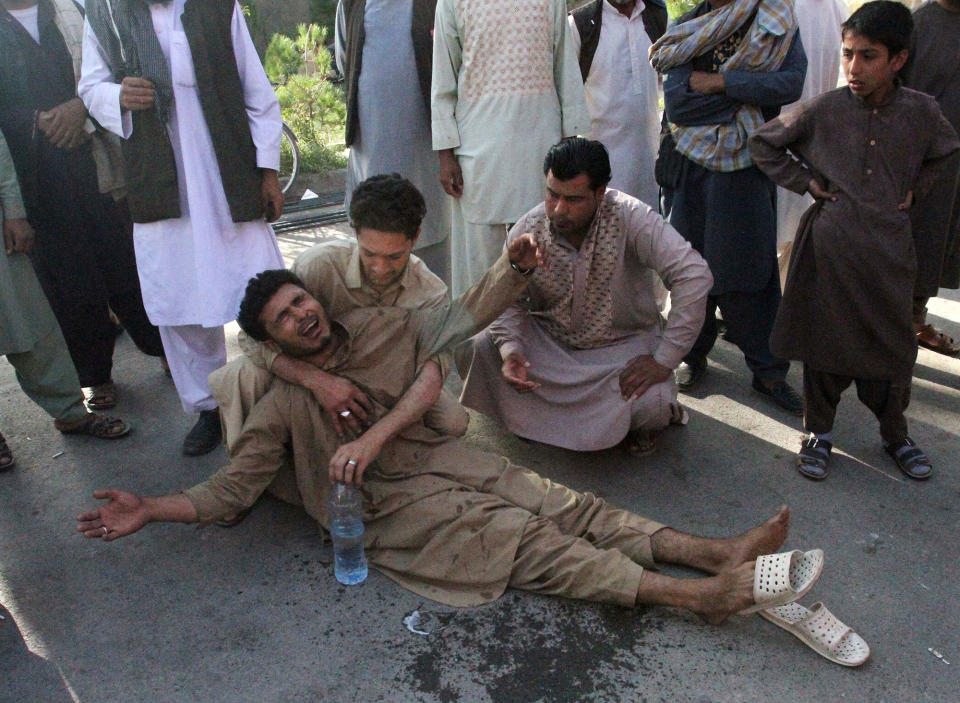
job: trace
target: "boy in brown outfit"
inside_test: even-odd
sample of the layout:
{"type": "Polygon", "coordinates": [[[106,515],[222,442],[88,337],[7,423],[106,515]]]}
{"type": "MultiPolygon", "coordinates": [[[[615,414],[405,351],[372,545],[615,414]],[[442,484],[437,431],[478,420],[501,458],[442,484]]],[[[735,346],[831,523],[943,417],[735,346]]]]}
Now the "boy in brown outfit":
{"type": "Polygon", "coordinates": [[[899,3],[881,0],[865,4],[843,24],[842,63],[849,86],[829,92],[766,124],[749,139],[753,161],[775,182],[796,192],[809,192],[817,199],[801,220],[784,295],[770,342],[775,355],[804,361],[804,426],[811,434],[802,444],[797,460],[800,473],[816,481],[827,477],[836,407],[844,389],[855,380],[859,399],[878,416],[884,449],[910,479],[927,479],[933,470],[925,453],[908,436],[905,414],[918,343],[912,329],[912,295],[917,272],[916,245],[907,210],[929,190],[947,158],[960,147],[956,133],[932,97],[899,86],[897,74],[907,60],[912,21],[909,11],[899,3]]]}

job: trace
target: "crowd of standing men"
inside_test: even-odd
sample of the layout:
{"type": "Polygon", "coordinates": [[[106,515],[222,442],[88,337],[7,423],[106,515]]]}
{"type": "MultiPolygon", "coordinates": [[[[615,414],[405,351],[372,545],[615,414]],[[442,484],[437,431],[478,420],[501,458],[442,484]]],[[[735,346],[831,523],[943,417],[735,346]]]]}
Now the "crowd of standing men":
{"type": "MultiPolygon", "coordinates": [[[[653,452],[659,432],[688,420],[677,393],[701,383],[721,324],[743,354],[756,392],[806,423],[797,469],[810,479],[826,478],[839,395],[851,383],[880,420],[883,446],[908,478],[927,479],[932,463],[908,435],[904,416],[918,342],[949,355],[960,350],[924,319],[926,302],[940,286],[957,287],[960,2],[932,0],[913,14],[896,2],[870,2],[847,20],[836,0],[705,0],[670,26],[661,0],[592,0],[568,16],[562,0],[341,0],[336,18],[336,59],[345,77],[349,160],[347,206],[357,243],[317,245],[297,259],[292,275],[253,276],[284,265],[269,223],[281,215],[284,202],[278,179],[280,109],[235,0],[88,0],[85,13],[71,0],[0,0],[0,181],[5,249],[0,265],[0,342],[25,392],[52,416],[59,431],[114,439],[130,429],[122,420],[94,414],[118,402],[109,370],[115,335],[111,309],[144,353],[163,357],[186,412],[200,415],[182,448],[193,456],[226,442],[232,463],[216,477],[149,513],[127,493],[81,520],[86,535],[115,539],[156,520],[237,522],[266,488],[326,520],[314,456],[306,472],[296,463],[320,442],[333,479],[357,482],[375,463],[406,471],[399,439],[432,443],[464,434],[469,416],[441,386],[454,362],[465,382],[461,403],[491,416],[520,437],[581,451],[623,445],[635,455],[653,452]],[[243,358],[227,364],[223,326],[241,311],[243,358]],[[803,397],[785,382],[791,358],[805,362],[803,397]],[[390,325],[372,308],[418,309],[390,325]],[[383,344],[407,324],[393,355],[383,344]],[[658,86],[662,81],[665,112],[658,120],[658,86]],[[841,61],[848,86],[835,90],[841,61]]],[[[733,567],[740,567],[786,535],[773,522],[733,567]]],[[[385,553],[378,565],[402,582],[421,567],[385,553]]],[[[497,590],[521,577],[512,561],[491,567],[497,590]]],[[[726,582],[724,616],[747,605],[740,587],[726,582]]],[[[432,486],[416,476],[405,506],[421,506],[432,486]]],[[[517,550],[527,514],[497,539],[517,550]]],[[[640,603],[638,571],[622,593],[604,598],[640,603]]],[[[487,460],[448,448],[449,462],[473,461],[479,474],[487,460]]],[[[664,527],[654,525],[634,562],[650,564],[650,542],[664,527]]],[[[12,451],[0,436],[0,471],[13,467],[12,451]]],[[[543,574],[528,563],[521,570],[540,591],[543,574]]],[[[478,583],[443,586],[475,593],[478,583]]]]}

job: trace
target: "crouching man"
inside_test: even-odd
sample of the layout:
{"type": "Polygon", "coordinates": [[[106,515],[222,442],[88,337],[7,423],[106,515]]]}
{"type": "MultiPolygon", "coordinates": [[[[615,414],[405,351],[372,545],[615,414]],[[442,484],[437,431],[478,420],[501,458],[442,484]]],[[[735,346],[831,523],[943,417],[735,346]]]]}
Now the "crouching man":
{"type": "Polygon", "coordinates": [[[607,149],[599,142],[575,137],[551,147],[545,159],[546,201],[523,216],[508,235],[508,242],[528,231],[535,233],[546,252],[550,265],[534,273],[525,294],[485,331],[457,350],[457,364],[464,381],[461,403],[490,416],[521,437],[577,451],[603,450],[623,441],[626,450],[638,455],[652,452],[657,434],[672,422],[683,421],[673,374],[694,343],[703,323],[707,299],[713,280],[706,262],[658,213],[636,198],[606,187],[612,175],[607,149]],[[663,285],[670,291],[671,308],[666,321],[659,312],[663,285]]]}

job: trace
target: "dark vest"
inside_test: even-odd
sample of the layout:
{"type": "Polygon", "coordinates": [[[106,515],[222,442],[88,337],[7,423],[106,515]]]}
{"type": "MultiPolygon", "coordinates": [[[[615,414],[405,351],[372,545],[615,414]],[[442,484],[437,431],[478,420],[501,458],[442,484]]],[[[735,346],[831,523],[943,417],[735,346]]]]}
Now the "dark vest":
{"type": "MultiPolygon", "coordinates": [[[[579,64],[583,81],[587,79],[600,38],[603,6],[603,0],[594,0],[576,9],[572,13],[581,41],[579,64]]],[[[646,32],[650,38],[651,42],[655,43],[665,32],[668,21],[667,11],[663,0],[644,0],[644,8],[641,12],[641,18],[646,32]]]]}
{"type": "MultiPolygon", "coordinates": [[[[256,159],[256,149],[248,125],[242,83],[236,63],[231,32],[234,0],[187,0],[181,20],[192,55],[199,99],[212,142],[220,174],[233,222],[258,220],[263,214],[261,203],[261,179],[256,159]]],[[[174,154],[165,125],[159,121],[154,110],[132,112],[133,132],[131,138],[123,142],[129,205],[134,222],[145,223],[180,217],[181,211],[174,154]]],[[[123,78],[123,67],[113,67],[117,81],[123,78]]],[[[190,129],[191,125],[181,125],[181,129],[190,129]]]]}
{"type": "MultiPolygon", "coordinates": [[[[343,58],[344,80],[347,110],[345,136],[346,145],[350,146],[359,137],[358,89],[365,35],[364,24],[365,0],[342,0],[345,18],[344,34],[346,51],[343,58]]],[[[436,4],[436,0],[414,0],[410,28],[416,65],[421,91],[428,116],[430,112],[430,102],[432,67],[432,34],[436,4]]]]}
{"type": "Polygon", "coordinates": [[[38,174],[42,161],[51,162],[50,167],[54,169],[65,160],[89,158],[89,146],[82,145],[71,152],[57,149],[38,133],[36,126],[37,114],[76,97],[75,83],[71,57],[61,34],[55,25],[53,6],[42,0],[38,5],[38,24],[40,43],[36,42],[12,15],[0,5],[0,127],[3,131],[17,171],[21,193],[31,219],[35,216],[39,201],[38,174]]]}

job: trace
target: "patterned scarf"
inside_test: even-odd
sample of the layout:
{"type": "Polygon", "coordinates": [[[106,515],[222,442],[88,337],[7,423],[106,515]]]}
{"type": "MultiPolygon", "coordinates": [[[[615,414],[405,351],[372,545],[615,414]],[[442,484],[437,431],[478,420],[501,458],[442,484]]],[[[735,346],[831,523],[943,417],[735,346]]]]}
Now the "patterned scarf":
{"type": "Polygon", "coordinates": [[[64,39],[67,48],[71,56],[75,80],[75,84],[79,82],[81,71],[81,66],[83,31],[84,18],[73,0],[53,0],[54,18],[54,23],[64,39]]]}
{"type": "MultiPolygon", "coordinates": [[[[721,71],[740,71],[769,72],[778,70],[787,54],[798,26],[791,0],[736,0],[728,5],[686,22],[672,26],[650,49],[650,62],[658,72],[664,73],[718,46],[749,21],[749,30],[744,41],[723,63],[721,71]]],[[[753,165],[747,147],[747,138],[765,122],[760,108],[752,105],[742,105],[731,123],[690,127],[670,124],[677,150],[692,161],[714,171],[729,172],[753,165]]]]}
{"type": "Polygon", "coordinates": [[[548,266],[535,270],[533,280],[547,304],[543,310],[530,312],[542,325],[551,336],[569,346],[578,349],[590,349],[610,345],[623,337],[613,332],[613,308],[611,281],[618,268],[622,249],[622,224],[616,204],[609,191],[601,202],[591,227],[578,252],[558,244],[545,215],[533,228],[546,249],[548,266]],[[583,261],[587,273],[582,285],[584,290],[575,297],[574,284],[574,266],[583,261]]]}
{"type": "Polygon", "coordinates": [[[163,53],[153,27],[150,4],[167,4],[173,0],[86,0],[87,18],[103,49],[107,54],[111,69],[118,82],[125,76],[139,76],[151,81],[155,91],[155,108],[159,119],[164,123],[168,121],[173,101],[172,79],[169,65],[163,53]]]}

